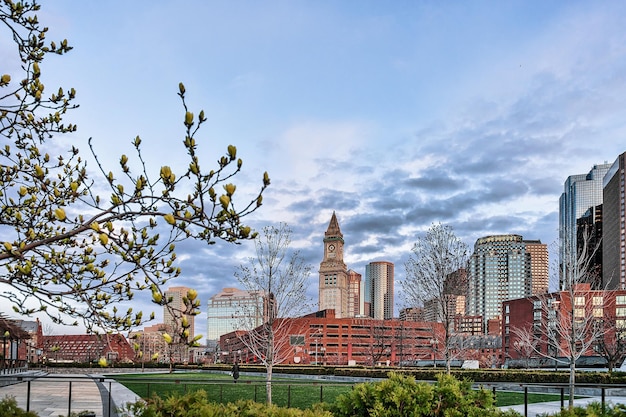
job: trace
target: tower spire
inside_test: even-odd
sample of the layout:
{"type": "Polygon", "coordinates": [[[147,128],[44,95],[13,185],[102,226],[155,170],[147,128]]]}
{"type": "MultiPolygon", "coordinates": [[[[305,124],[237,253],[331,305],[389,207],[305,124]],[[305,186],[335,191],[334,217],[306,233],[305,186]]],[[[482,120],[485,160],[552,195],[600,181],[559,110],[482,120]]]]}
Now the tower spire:
{"type": "Polygon", "coordinates": [[[325,237],[328,238],[328,237],[343,238],[343,234],[341,232],[338,221],[336,215],[334,210],[327,230],[325,233],[325,237]]]}

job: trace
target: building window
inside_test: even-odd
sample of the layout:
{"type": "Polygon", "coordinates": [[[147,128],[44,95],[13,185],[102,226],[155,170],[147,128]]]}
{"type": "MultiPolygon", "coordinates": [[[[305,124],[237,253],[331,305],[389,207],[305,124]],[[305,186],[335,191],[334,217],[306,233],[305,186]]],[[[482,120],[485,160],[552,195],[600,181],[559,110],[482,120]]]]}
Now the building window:
{"type": "Polygon", "coordinates": [[[305,344],[305,336],[303,335],[290,335],[290,345],[295,346],[304,346],[305,344]]]}
{"type": "Polygon", "coordinates": [[[574,299],[574,304],[577,306],[584,306],[585,304],[585,297],[583,296],[576,296],[574,299]]]}
{"type": "Polygon", "coordinates": [[[626,307],[617,307],[616,310],[616,316],[619,317],[626,317],[626,307]]]}
{"type": "Polygon", "coordinates": [[[601,308],[594,308],[593,311],[593,316],[598,318],[603,317],[603,309],[601,308]]]}
{"type": "Polygon", "coordinates": [[[593,299],[593,305],[595,306],[599,306],[603,305],[603,296],[594,296],[593,299]]]}
{"type": "Polygon", "coordinates": [[[616,304],[621,305],[626,305],[626,295],[619,295],[621,296],[616,296],[616,304]]]}

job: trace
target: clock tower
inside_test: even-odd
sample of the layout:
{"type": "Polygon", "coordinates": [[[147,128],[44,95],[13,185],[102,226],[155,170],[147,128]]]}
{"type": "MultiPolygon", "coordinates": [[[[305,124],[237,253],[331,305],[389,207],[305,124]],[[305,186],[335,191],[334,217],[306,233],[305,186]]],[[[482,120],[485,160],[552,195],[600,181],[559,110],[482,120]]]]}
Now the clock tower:
{"type": "Polygon", "coordinates": [[[335,309],[335,317],[342,318],[351,316],[348,310],[348,296],[349,290],[348,271],[343,259],[344,240],[334,211],[323,240],[324,246],[324,254],[323,259],[320,265],[319,276],[319,310],[331,309],[335,309]]]}

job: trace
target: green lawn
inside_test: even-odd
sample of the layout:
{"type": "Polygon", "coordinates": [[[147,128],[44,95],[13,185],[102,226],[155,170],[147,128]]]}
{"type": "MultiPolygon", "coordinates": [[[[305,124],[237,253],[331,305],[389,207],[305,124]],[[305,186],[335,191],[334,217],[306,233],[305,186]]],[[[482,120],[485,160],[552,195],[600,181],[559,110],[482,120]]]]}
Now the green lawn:
{"type": "MultiPolygon", "coordinates": [[[[245,375],[235,384],[229,375],[217,373],[176,373],[174,374],[152,374],[108,375],[124,385],[144,399],[154,395],[161,396],[177,393],[181,394],[201,389],[206,391],[209,399],[214,402],[223,403],[233,402],[240,399],[249,399],[262,402],[266,399],[265,378],[245,375]]],[[[319,380],[307,380],[292,378],[273,378],[273,402],[277,405],[306,409],[319,402],[332,403],[337,396],[352,389],[355,383],[342,383],[319,380]]],[[[496,406],[503,406],[524,404],[524,393],[501,391],[496,394],[496,406]]],[[[528,393],[528,403],[555,401],[560,401],[560,394],[550,394],[528,393]]]]}

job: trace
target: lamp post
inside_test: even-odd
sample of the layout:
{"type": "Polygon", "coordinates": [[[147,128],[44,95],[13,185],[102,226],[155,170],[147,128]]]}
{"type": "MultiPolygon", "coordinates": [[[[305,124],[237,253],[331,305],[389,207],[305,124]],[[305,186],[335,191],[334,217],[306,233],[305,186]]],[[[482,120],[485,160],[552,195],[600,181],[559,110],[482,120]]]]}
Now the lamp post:
{"type": "Polygon", "coordinates": [[[435,350],[436,345],[437,341],[435,339],[431,339],[430,342],[432,350],[433,362],[433,367],[436,368],[435,350]]]}

